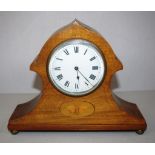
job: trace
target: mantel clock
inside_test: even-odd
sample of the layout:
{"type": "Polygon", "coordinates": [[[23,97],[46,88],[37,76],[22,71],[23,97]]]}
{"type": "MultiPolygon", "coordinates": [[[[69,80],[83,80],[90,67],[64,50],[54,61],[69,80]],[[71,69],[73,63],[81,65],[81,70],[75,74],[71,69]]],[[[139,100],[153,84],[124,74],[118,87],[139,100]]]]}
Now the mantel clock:
{"type": "Polygon", "coordinates": [[[125,101],[113,94],[110,86],[112,77],[116,71],[120,70],[123,68],[121,63],[115,55],[111,47],[105,39],[98,33],[89,27],[76,20],[75,21],[56,32],[47,40],[36,59],[32,63],[30,67],[31,70],[36,72],[41,78],[42,82],[42,89],[40,95],[28,102],[17,106],[10,119],[8,125],[8,129],[14,134],[20,131],[122,131],[135,131],[141,135],[146,129],[146,123],[144,118],[136,105],[125,101]]]}

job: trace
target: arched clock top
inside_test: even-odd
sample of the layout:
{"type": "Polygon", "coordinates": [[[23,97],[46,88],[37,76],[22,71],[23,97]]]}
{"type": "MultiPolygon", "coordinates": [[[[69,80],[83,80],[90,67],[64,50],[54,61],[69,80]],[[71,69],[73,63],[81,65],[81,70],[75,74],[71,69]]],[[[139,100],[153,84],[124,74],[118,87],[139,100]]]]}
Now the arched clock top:
{"type": "Polygon", "coordinates": [[[103,54],[106,60],[107,66],[107,70],[110,70],[112,74],[117,71],[122,69],[123,67],[121,63],[116,56],[113,51],[111,47],[105,39],[97,32],[94,29],[87,26],[81,22],[76,19],[73,22],[55,32],[46,42],[40,52],[36,59],[33,62],[30,67],[30,69],[34,71],[39,72],[38,70],[40,70],[40,67],[44,67],[46,66],[45,62],[46,63],[49,56],[55,47],[64,42],[71,39],[81,39],[87,40],[91,42],[97,46],[103,54]]]}
{"type": "MultiPolygon", "coordinates": [[[[50,82],[48,75],[47,70],[48,61],[50,56],[57,47],[65,42],[69,41],[70,40],[77,40],[81,39],[89,42],[95,45],[99,50],[102,55],[105,62],[106,72],[104,76],[104,80],[100,86],[107,91],[111,92],[111,81],[113,74],[117,71],[122,69],[123,67],[121,63],[116,56],[113,51],[111,47],[105,39],[97,32],[96,31],[75,19],[73,22],[55,32],[46,42],[41,50],[39,54],[33,62],[30,67],[30,69],[38,73],[42,80],[43,86],[43,90],[48,89],[51,87],[53,87],[50,82]],[[106,84],[104,86],[104,83],[108,83],[106,84]]],[[[54,90],[55,94],[57,91],[54,90]]]]}

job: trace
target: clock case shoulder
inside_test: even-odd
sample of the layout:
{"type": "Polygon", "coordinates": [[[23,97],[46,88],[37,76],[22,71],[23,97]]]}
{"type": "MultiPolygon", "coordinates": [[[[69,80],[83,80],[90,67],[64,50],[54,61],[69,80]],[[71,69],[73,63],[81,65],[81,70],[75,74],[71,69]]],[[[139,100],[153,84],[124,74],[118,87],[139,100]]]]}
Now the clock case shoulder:
{"type": "Polygon", "coordinates": [[[39,96],[32,100],[26,103],[18,105],[9,120],[8,127],[10,131],[16,130],[19,131],[42,130],[83,130],[130,130],[134,131],[146,129],[146,123],[144,118],[136,105],[123,100],[119,98],[112,93],[111,86],[111,81],[112,77],[115,73],[123,68],[123,66],[119,59],[117,58],[108,42],[97,32],[91,28],[82,23],[75,19],[72,23],[62,28],[54,33],[46,42],[42,48],[39,54],[30,66],[30,70],[34,71],[41,77],[42,83],[42,90],[39,96]],[[78,97],[74,97],[66,95],[61,93],[50,83],[47,72],[47,64],[49,56],[54,48],[63,42],[72,39],[83,39],[93,43],[99,48],[103,55],[106,62],[106,74],[104,79],[100,86],[93,92],[85,96],[78,97]],[[94,113],[84,117],[83,115],[77,115],[77,117],[67,116],[63,114],[60,108],[62,104],[68,103],[75,104],[76,101],[76,104],[86,102],[92,104],[94,108],[94,113]]]}

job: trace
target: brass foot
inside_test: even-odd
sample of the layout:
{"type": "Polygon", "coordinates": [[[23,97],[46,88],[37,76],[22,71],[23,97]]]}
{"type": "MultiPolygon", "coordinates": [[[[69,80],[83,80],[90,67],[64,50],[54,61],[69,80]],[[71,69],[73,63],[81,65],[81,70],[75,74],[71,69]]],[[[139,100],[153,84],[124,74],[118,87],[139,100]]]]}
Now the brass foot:
{"type": "Polygon", "coordinates": [[[11,130],[11,132],[10,130],[11,134],[15,135],[19,133],[19,131],[15,130],[11,130]]]}
{"type": "Polygon", "coordinates": [[[144,132],[144,130],[137,130],[136,133],[140,135],[142,135],[144,132]]]}

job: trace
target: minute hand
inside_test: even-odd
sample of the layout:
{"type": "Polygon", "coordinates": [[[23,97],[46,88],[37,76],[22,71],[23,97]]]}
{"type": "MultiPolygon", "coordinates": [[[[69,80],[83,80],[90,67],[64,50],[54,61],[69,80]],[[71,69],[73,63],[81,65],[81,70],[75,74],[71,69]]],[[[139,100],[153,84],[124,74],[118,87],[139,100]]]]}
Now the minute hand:
{"type": "Polygon", "coordinates": [[[85,79],[87,81],[94,87],[86,77],[78,70],[77,70],[85,79]]]}

